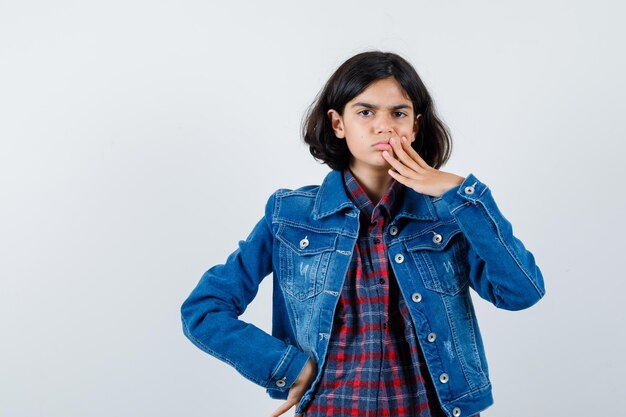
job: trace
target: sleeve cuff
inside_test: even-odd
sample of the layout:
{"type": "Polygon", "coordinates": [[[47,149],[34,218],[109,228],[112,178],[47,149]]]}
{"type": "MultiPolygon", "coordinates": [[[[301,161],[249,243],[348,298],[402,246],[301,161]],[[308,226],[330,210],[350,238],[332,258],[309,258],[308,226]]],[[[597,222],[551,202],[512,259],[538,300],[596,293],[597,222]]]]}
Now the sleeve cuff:
{"type": "Polygon", "coordinates": [[[488,189],[487,185],[483,183],[471,172],[462,183],[458,187],[454,187],[442,194],[440,198],[448,204],[450,208],[450,212],[453,212],[460,207],[469,203],[474,204],[479,200],[488,189]]]}
{"type": "Polygon", "coordinates": [[[309,358],[306,354],[300,351],[290,344],[288,350],[270,379],[267,389],[276,390],[283,392],[287,392],[303,370],[309,358]]]}

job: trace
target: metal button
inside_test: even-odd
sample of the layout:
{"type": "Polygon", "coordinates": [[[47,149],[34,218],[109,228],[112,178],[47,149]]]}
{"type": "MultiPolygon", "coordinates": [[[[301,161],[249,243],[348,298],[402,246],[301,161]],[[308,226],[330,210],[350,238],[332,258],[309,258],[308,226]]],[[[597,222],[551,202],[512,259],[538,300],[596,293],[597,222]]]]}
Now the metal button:
{"type": "Polygon", "coordinates": [[[389,233],[392,235],[396,235],[398,232],[398,228],[395,226],[391,226],[389,229],[389,233]]]}
{"type": "Polygon", "coordinates": [[[457,407],[455,407],[452,411],[452,415],[455,417],[457,417],[461,416],[461,409],[457,407]]]}
{"type": "Polygon", "coordinates": [[[283,377],[283,378],[276,381],[276,385],[279,387],[284,387],[286,384],[286,377],[283,377]]]}
{"type": "Polygon", "coordinates": [[[441,383],[447,383],[449,379],[448,374],[444,373],[442,373],[439,378],[441,383]]]}
{"type": "Polygon", "coordinates": [[[299,244],[301,250],[305,248],[309,245],[309,241],[306,235],[305,238],[302,239],[299,244]]]}
{"type": "Polygon", "coordinates": [[[432,332],[428,334],[427,339],[428,341],[432,343],[433,342],[436,340],[436,334],[433,332],[432,332]]]}
{"type": "Polygon", "coordinates": [[[443,240],[442,235],[439,234],[435,232],[432,233],[434,233],[433,240],[436,244],[440,244],[442,241],[443,240]]]}
{"type": "Polygon", "coordinates": [[[417,303],[421,302],[422,298],[422,295],[419,293],[417,292],[412,294],[412,300],[417,303]]]}
{"type": "Polygon", "coordinates": [[[465,187],[464,192],[469,195],[474,193],[475,190],[474,187],[477,183],[475,182],[473,185],[465,187]]]}
{"type": "Polygon", "coordinates": [[[404,259],[404,256],[400,253],[399,253],[395,255],[395,259],[396,263],[402,263],[404,259]]]}

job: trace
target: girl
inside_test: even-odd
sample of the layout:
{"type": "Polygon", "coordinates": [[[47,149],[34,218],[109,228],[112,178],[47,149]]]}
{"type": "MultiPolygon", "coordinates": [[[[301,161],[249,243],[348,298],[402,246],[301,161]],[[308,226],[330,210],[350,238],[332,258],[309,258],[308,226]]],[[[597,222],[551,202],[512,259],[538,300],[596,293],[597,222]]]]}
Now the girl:
{"type": "Polygon", "coordinates": [[[499,210],[489,188],[472,173],[465,177],[438,169],[450,158],[451,140],[446,128],[436,115],[430,95],[413,67],[397,54],[374,51],[357,54],[341,65],[328,81],[305,118],[302,133],[312,155],[332,168],[320,185],[277,190],[266,200],[265,214],[224,263],[208,269],[181,307],[184,334],[200,349],[234,366],[243,376],[264,387],[272,398],[287,400],[271,415],[277,417],[296,405],[297,417],[342,416],[476,416],[493,403],[488,367],[469,289],[501,309],[518,310],[534,305],[545,293],[543,278],[531,252],[513,234],[511,225],[499,210]],[[261,279],[273,273],[273,322],[271,335],[238,319],[256,294],[261,279]]]}

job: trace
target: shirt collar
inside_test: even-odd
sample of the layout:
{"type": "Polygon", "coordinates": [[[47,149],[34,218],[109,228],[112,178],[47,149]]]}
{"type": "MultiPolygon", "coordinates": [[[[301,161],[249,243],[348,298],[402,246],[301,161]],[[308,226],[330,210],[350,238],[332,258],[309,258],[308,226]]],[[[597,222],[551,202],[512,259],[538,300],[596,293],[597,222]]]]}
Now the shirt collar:
{"type": "Polygon", "coordinates": [[[358,181],[350,169],[347,167],[342,170],[344,184],[348,196],[366,218],[364,219],[370,219],[373,224],[378,217],[385,215],[389,218],[395,214],[394,211],[397,205],[396,203],[401,197],[400,193],[402,192],[404,187],[401,183],[394,179],[380,199],[375,205],[370,199],[363,187],[358,181]]]}
{"type": "MultiPolygon", "coordinates": [[[[343,176],[341,170],[332,169],[326,176],[317,190],[316,199],[312,213],[312,217],[316,220],[324,218],[344,209],[355,209],[355,205],[347,195],[347,191],[343,183],[343,176]]],[[[404,217],[415,220],[432,221],[436,221],[438,217],[431,197],[424,194],[418,193],[412,189],[405,186],[404,195],[396,213],[394,217],[396,221],[404,217]]]]}

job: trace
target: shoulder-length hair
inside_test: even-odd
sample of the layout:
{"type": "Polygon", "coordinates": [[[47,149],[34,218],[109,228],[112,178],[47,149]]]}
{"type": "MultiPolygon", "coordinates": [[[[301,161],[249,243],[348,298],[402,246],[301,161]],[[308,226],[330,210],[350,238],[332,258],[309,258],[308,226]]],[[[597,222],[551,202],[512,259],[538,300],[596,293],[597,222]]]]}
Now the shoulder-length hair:
{"type": "Polygon", "coordinates": [[[302,134],[304,142],[309,145],[310,152],[315,159],[327,164],[332,169],[341,170],[349,166],[350,153],[345,140],[337,140],[327,113],[329,109],[334,109],[342,115],[347,103],[367,88],[371,83],[380,79],[392,77],[397,81],[411,99],[415,115],[422,113],[417,139],[410,144],[429,165],[438,169],[446,163],[451,154],[452,142],[447,126],[438,118],[432,99],[424,84],[411,64],[395,53],[378,51],[366,51],[353,56],[343,63],[332,75],[306,112],[302,122],[302,134]]]}

